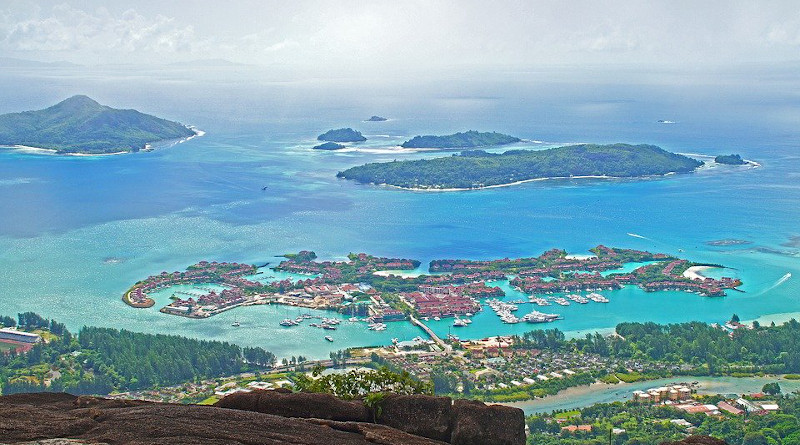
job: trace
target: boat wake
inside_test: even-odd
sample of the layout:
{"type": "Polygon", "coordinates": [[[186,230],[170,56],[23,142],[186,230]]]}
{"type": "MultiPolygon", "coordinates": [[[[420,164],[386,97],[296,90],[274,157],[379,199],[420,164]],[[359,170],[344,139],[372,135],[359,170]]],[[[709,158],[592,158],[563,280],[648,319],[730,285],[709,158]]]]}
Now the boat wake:
{"type": "Polygon", "coordinates": [[[762,291],[755,295],[753,296],[759,296],[764,294],[776,288],[781,285],[787,281],[792,277],[792,273],[787,273],[784,275],[772,285],[768,288],[762,291]]]}
{"type": "Polygon", "coordinates": [[[641,239],[653,241],[653,240],[644,236],[638,234],[632,233],[627,233],[627,235],[632,237],[641,239]]]}

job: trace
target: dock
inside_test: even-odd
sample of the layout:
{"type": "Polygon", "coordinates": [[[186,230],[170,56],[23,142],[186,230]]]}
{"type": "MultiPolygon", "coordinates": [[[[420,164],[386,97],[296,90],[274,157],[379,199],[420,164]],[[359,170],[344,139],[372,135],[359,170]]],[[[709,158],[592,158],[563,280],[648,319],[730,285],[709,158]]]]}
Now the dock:
{"type": "Polygon", "coordinates": [[[448,353],[452,352],[452,347],[445,342],[438,336],[429,327],[419,320],[412,315],[409,315],[409,320],[414,324],[418,326],[426,332],[431,339],[441,347],[444,352],[448,353]]]}

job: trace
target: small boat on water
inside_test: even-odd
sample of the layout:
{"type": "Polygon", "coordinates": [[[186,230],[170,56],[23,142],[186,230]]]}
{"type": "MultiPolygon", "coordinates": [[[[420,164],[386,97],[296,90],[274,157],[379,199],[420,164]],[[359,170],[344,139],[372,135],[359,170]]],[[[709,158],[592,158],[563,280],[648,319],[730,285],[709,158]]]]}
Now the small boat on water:
{"type": "Polygon", "coordinates": [[[239,327],[240,325],[241,324],[237,321],[234,321],[232,324],[233,327],[239,327]]]}
{"type": "Polygon", "coordinates": [[[335,341],[334,340],[331,336],[327,336],[323,337],[328,341],[331,342],[335,341]]]}
{"type": "Polygon", "coordinates": [[[525,316],[520,320],[529,323],[545,323],[554,321],[560,319],[560,315],[556,314],[552,314],[544,313],[537,311],[533,311],[525,316]]]}
{"type": "Polygon", "coordinates": [[[287,327],[295,326],[299,324],[294,320],[287,318],[278,323],[282,326],[287,327]]]}
{"type": "Polygon", "coordinates": [[[436,316],[432,318],[436,321],[440,321],[441,319],[440,317],[436,316]]]}
{"type": "Polygon", "coordinates": [[[456,318],[453,324],[454,327],[464,327],[468,326],[468,324],[465,320],[458,318],[456,318]]]}

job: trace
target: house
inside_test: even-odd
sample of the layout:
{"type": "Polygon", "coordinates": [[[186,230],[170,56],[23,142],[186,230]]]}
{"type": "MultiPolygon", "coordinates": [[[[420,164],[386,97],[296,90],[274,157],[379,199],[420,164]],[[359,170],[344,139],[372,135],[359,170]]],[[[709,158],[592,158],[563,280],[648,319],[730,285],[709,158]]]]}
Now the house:
{"type": "Polygon", "coordinates": [[[561,428],[561,431],[564,432],[574,433],[577,432],[591,432],[592,430],[592,425],[585,424],[583,425],[568,425],[561,428]]]}
{"type": "Polygon", "coordinates": [[[0,331],[0,340],[5,340],[23,343],[33,344],[41,342],[41,337],[37,334],[20,331],[13,329],[2,328],[0,331]]]}
{"type": "Polygon", "coordinates": [[[729,403],[725,401],[722,401],[717,404],[720,410],[725,411],[731,414],[737,415],[741,415],[745,412],[741,409],[735,407],[729,403]]]}

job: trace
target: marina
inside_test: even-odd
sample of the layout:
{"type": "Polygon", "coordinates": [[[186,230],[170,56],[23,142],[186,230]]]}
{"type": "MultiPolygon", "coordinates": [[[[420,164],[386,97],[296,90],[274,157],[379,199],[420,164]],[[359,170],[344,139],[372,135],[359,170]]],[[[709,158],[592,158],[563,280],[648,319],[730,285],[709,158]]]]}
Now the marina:
{"type": "MultiPolygon", "coordinates": [[[[308,326],[311,320],[287,329],[279,322],[311,310],[272,304],[238,307],[206,319],[191,319],[158,313],[174,292],[170,288],[150,293],[156,307],[133,310],[119,299],[135,282],[163,271],[180,271],[202,259],[275,266],[287,252],[313,248],[322,259],[341,260],[352,250],[404,256],[421,260],[424,274],[430,261],[439,258],[487,259],[538,255],[556,246],[581,255],[597,243],[666,253],[704,263],[726,265],[729,269],[704,271],[706,276],[734,276],[742,280],[741,291],[717,299],[671,290],[647,292],[631,285],[615,290],[575,290],[566,293],[601,293],[610,303],[558,304],[564,293],[524,293],[498,278],[484,277],[488,285],[502,287],[508,300],[546,299],[551,305],[523,304],[512,314],[520,318],[535,308],[564,317],[552,323],[503,323],[490,308],[474,312],[469,326],[453,327],[454,318],[419,319],[444,339],[452,329],[461,338],[518,335],[532,329],[557,328],[572,337],[612,329],[618,322],[634,320],[670,323],[694,320],[722,323],[735,313],[745,320],[800,313],[797,247],[790,246],[800,213],[788,203],[800,201],[800,191],[785,181],[799,170],[793,128],[755,111],[744,120],[732,115],[726,97],[735,98],[737,109],[785,109],[783,94],[755,102],[721,85],[720,103],[698,107],[697,102],[675,103],[673,92],[644,86],[647,101],[625,103],[607,120],[579,113],[577,108],[561,108],[562,97],[532,88],[497,88],[496,108],[504,110],[501,120],[487,122],[487,113],[464,113],[442,108],[441,101],[405,97],[380,134],[345,154],[312,150],[314,135],[342,119],[343,110],[358,116],[380,111],[380,100],[366,98],[357,107],[340,99],[351,94],[336,85],[307,100],[301,98],[287,106],[291,120],[266,125],[252,117],[271,115],[273,87],[257,85],[244,93],[219,82],[201,81],[194,85],[155,85],[134,80],[124,89],[153,87],[152,102],[166,116],[180,117],[206,131],[206,136],[141,156],[59,157],[0,151],[0,205],[16,211],[0,215],[0,284],[13,298],[2,303],[4,315],[33,311],[62,322],[75,332],[84,325],[124,328],[139,332],[166,333],[264,347],[281,357],[302,354],[311,358],[327,358],[331,350],[414,339],[425,332],[408,321],[386,323],[386,331],[371,331],[364,322],[348,323],[354,315],[321,311],[324,316],[343,320],[334,332],[308,326]],[[564,180],[538,182],[472,192],[433,193],[407,192],[358,185],[336,179],[336,172],[381,158],[402,160],[435,157],[442,153],[396,152],[391,149],[418,132],[422,121],[432,134],[450,132],[454,116],[464,128],[495,128],[533,142],[523,142],[514,148],[539,149],[562,145],[585,133],[608,142],[624,139],[658,144],[673,151],[714,155],[722,147],[765,165],[756,169],[717,166],[685,176],[643,181],[564,180]],[[545,116],[517,106],[530,97],[567,125],[544,122],[532,129],[530,119],[545,116]],[[680,125],[660,126],[652,119],[630,119],[664,113],[681,117],[680,125]],[[727,239],[743,240],[749,244],[714,245],[705,243],[727,239]],[[210,116],[205,110],[226,106],[230,114],[210,116]],[[321,332],[335,333],[334,344],[321,339],[321,332]],[[322,102],[344,104],[335,110],[318,106],[322,102]],[[93,177],[100,188],[79,179],[93,177]],[[763,221],[759,229],[748,221],[763,221]],[[197,88],[205,92],[198,103],[197,88]]],[[[4,71],[3,85],[47,90],[49,83],[4,71]]],[[[586,103],[618,97],[618,91],[576,91],[576,101],[586,103]]],[[[7,102],[20,109],[37,109],[43,102],[19,94],[7,102]]],[[[264,281],[283,280],[285,273],[262,267],[264,281]]],[[[648,262],[637,262],[599,274],[627,273],[648,262]]],[[[75,91],[93,92],[97,83],[75,81],[75,91]]]]}

